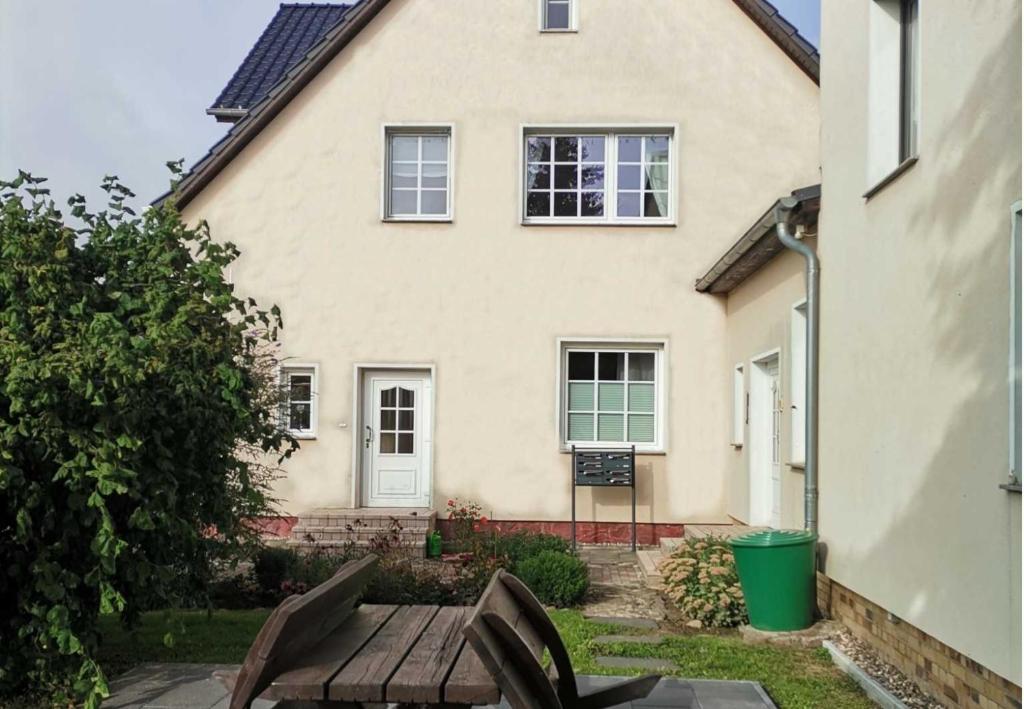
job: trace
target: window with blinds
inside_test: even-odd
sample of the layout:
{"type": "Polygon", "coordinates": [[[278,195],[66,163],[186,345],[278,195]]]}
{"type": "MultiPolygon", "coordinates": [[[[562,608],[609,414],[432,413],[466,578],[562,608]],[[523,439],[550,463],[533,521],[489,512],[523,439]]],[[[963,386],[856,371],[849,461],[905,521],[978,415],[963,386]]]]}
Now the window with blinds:
{"type": "Polygon", "coordinates": [[[563,444],[589,445],[633,443],[650,448],[659,446],[658,398],[660,350],[615,348],[588,349],[572,347],[565,350],[563,359],[564,413],[563,444]]]}

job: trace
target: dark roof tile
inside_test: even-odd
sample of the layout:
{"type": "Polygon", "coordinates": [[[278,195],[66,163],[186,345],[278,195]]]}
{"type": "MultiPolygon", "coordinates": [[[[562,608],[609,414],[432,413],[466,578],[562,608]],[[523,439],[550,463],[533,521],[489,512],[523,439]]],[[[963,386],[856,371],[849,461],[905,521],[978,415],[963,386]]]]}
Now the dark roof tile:
{"type": "Polygon", "coordinates": [[[322,39],[329,30],[345,17],[352,4],[283,4],[259,38],[219,96],[208,111],[215,114],[222,111],[247,110],[253,106],[299,62],[310,48],[322,39]]]}

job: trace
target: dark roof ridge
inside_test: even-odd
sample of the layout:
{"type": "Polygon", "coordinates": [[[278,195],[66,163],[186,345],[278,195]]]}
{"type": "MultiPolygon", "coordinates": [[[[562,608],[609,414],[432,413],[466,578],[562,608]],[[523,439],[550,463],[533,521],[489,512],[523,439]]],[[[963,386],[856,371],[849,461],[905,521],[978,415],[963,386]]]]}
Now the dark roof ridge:
{"type": "Polygon", "coordinates": [[[774,5],[767,0],[734,0],[735,4],[777,44],[803,72],[817,84],[819,83],[820,69],[820,53],[808,40],[801,35],[797,28],[786,20],[774,5]]]}

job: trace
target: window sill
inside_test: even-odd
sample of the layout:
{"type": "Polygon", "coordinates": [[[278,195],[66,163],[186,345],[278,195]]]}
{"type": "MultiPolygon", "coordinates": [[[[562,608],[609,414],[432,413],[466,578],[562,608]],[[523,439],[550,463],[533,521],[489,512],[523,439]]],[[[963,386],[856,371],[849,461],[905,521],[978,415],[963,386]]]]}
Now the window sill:
{"type": "MultiPolygon", "coordinates": [[[[577,444],[577,448],[582,448],[586,450],[621,450],[628,449],[631,444],[607,445],[595,445],[581,446],[577,444]]],[[[642,449],[638,447],[635,452],[637,456],[662,456],[667,455],[667,450],[660,448],[652,448],[642,449]]],[[[559,453],[564,454],[572,454],[572,448],[563,444],[559,449],[559,453]]]]}
{"type": "Polygon", "coordinates": [[[422,216],[408,217],[392,217],[385,217],[381,220],[386,223],[452,223],[453,220],[451,216],[429,217],[422,216]]]}
{"type": "Polygon", "coordinates": [[[562,227],[584,226],[621,227],[646,227],[651,228],[676,227],[678,223],[674,220],[665,220],[661,219],[648,221],[632,220],[614,220],[577,218],[564,220],[554,219],[545,219],[541,220],[529,219],[521,219],[520,225],[530,227],[549,227],[553,226],[562,227]]]}
{"type": "Polygon", "coordinates": [[[905,173],[916,164],[919,157],[915,155],[906,159],[887,175],[865,192],[862,196],[865,200],[869,200],[878,193],[905,173]]]}
{"type": "Polygon", "coordinates": [[[316,432],[300,432],[288,431],[289,435],[294,438],[298,440],[316,440],[317,436],[316,432]]]}
{"type": "Polygon", "coordinates": [[[1020,483],[1007,483],[999,485],[1000,488],[1008,492],[1020,494],[1022,493],[1022,487],[1020,483]]]}
{"type": "Polygon", "coordinates": [[[569,34],[578,33],[578,28],[542,28],[538,31],[542,34],[569,34]]]}
{"type": "Polygon", "coordinates": [[[743,448],[743,443],[739,442],[732,442],[734,443],[730,443],[730,446],[737,450],[739,450],[743,448]]]}
{"type": "Polygon", "coordinates": [[[792,461],[788,463],[787,462],[787,466],[792,469],[800,470],[801,471],[805,470],[805,461],[792,461]]]}

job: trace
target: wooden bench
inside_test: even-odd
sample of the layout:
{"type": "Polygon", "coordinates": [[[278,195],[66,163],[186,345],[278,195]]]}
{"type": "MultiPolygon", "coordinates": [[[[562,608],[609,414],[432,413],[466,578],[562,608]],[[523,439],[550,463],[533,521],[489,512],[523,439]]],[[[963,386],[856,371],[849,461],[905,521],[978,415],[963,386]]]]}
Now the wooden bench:
{"type": "Polygon", "coordinates": [[[495,573],[477,604],[463,632],[470,644],[494,679],[504,696],[514,709],[600,709],[646,697],[660,681],[660,675],[648,675],[619,683],[584,696],[580,696],[568,653],[555,627],[540,602],[518,578],[500,570],[495,573]],[[550,672],[545,672],[541,661],[546,647],[552,660],[550,672]]]}
{"type": "Polygon", "coordinates": [[[344,564],[332,578],[301,596],[295,595],[289,597],[272,612],[252,644],[241,668],[237,673],[217,674],[218,678],[232,690],[230,709],[248,709],[253,701],[272,684],[276,677],[293,665],[296,659],[305,656],[348,618],[364,589],[371,580],[377,565],[377,556],[369,555],[361,559],[344,564]]]}

